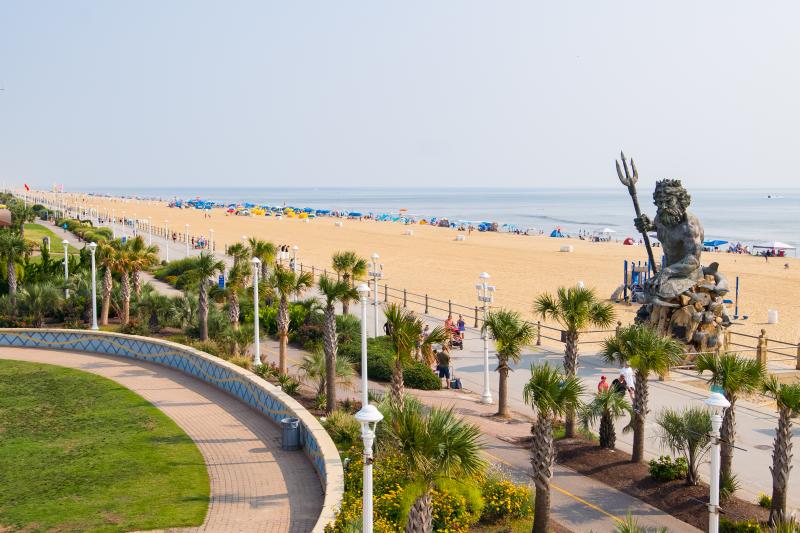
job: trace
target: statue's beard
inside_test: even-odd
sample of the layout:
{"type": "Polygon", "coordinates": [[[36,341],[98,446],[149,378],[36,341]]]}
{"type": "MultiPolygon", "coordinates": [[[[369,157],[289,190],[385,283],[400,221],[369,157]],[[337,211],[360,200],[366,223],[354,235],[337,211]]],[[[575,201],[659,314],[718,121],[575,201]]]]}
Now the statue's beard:
{"type": "Polygon", "coordinates": [[[681,209],[677,208],[659,208],[658,211],[657,216],[660,222],[664,225],[668,227],[672,227],[682,222],[684,217],[684,213],[681,209]]]}

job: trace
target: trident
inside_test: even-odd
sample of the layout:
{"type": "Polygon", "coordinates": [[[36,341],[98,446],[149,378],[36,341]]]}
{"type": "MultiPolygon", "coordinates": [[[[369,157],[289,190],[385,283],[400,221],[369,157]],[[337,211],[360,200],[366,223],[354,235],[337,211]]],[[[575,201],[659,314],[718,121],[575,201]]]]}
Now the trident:
{"type": "MultiPolygon", "coordinates": [[[[620,182],[628,188],[628,191],[632,199],[634,208],[637,218],[641,218],[641,212],[639,204],[635,185],[638,180],[638,172],[632,158],[630,161],[632,172],[632,176],[629,172],[628,165],[623,152],[621,152],[622,165],[624,169],[624,178],[619,161],[615,160],[616,168],[620,182]]],[[[657,274],[657,269],[647,231],[643,231],[642,234],[647,250],[649,261],[653,274],[657,274]]]]}

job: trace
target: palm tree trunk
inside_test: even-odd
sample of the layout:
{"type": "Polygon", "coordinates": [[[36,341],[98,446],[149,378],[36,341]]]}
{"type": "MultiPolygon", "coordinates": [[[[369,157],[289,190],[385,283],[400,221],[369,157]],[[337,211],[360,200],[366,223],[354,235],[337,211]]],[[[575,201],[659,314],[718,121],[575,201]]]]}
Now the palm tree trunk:
{"type": "Polygon", "coordinates": [[[509,417],[507,401],[507,382],[509,370],[507,359],[504,356],[501,360],[498,353],[499,364],[498,367],[499,377],[498,400],[498,411],[497,416],[502,417],[509,417]]]}
{"type": "Polygon", "coordinates": [[[733,455],[734,451],[732,444],[735,438],[735,404],[737,399],[735,394],[730,394],[728,399],[730,403],[729,407],[725,409],[720,434],[721,447],[720,452],[721,459],[720,466],[720,481],[727,479],[731,476],[733,455]]]}
{"type": "Polygon", "coordinates": [[[279,373],[286,374],[286,357],[288,338],[289,319],[288,304],[288,298],[282,295],[279,305],[277,320],[277,324],[279,336],[279,373]]]}
{"type": "Polygon", "coordinates": [[[610,413],[606,411],[601,416],[599,430],[599,434],[600,448],[611,449],[611,450],[615,449],[615,443],[616,437],[614,423],[613,419],[610,413]]]}
{"type": "Polygon", "coordinates": [[[408,519],[404,531],[406,533],[430,533],[433,531],[432,500],[430,492],[426,491],[423,495],[416,499],[409,511],[408,519]]]}
{"type": "Polygon", "coordinates": [[[633,428],[634,436],[631,462],[642,462],[644,458],[645,423],[647,414],[648,392],[648,388],[647,375],[638,371],[636,373],[636,386],[634,392],[634,399],[633,428]]]}
{"type": "Polygon", "coordinates": [[[199,299],[198,301],[199,305],[200,335],[200,340],[205,342],[208,338],[208,314],[209,310],[208,307],[207,286],[205,280],[202,280],[199,286],[199,299]]]}
{"type": "Polygon", "coordinates": [[[7,276],[9,296],[12,303],[16,302],[15,301],[17,290],[17,283],[15,263],[12,257],[7,260],[7,276]]]}
{"type": "MultiPolygon", "coordinates": [[[[349,302],[346,298],[342,302],[342,314],[344,315],[348,315],[349,313],[349,302]]],[[[350,286],[349,280],[350,278],[349,274],[345,273],[342,277],[343,281],[349,286],[350,286]]]]}
{"type": "MultiPolygon", "coordinates": [[[[577,331],[567,330],[565,337],[565,350],[564,363],[565,375],[568,377],[575,376],[578,368],[578,337],[579,335],[577,331]]],[[[565,437],[572,438],[575,436],[575,412],[573,407],[566,410],[565,419],[565,437]]]]}
{"type": "Polygon", "coordinates": [[[239,296],[237,290],[231,290],[229,298],[229,319],[231,326],[233,330],[238,330],[239,328],[240,309],[239,302],[239,296]]]}
{"type": "Polygon", "coordinates": [[[324,336],[323,342],[325,354],[326,372],[326,412],[329,414],[334,411],[336,404],[336,370],[337,344],[336,321],[335,309],[332,303],[326,306],[325,313],[324,336]]]}
{"type": "Polygon", "coordinates": [[[552,419],[540,416],[533,427],[532,454],[531,462],[535,487],[535,503],[533,533],[547,533],[550,508],[550,481],[552,477],[552,467],[554,454],[552,419]]]}
{"type": "Polygon", "coordinates": [[[771,471],[773,482],[773,487],[769,523],[773,525],[780,520],[784,520],[786,516],[786,500],[789,476],[792,465],[792,431],[791,410],[783,407],[780,410],[778,424],[774,441],[771,471]]]}
{"type": "Polygon", "coordinates": [[[390,395],[391,393],[390,399],[394,405],[399,406],[402,402],[404,391],[404,385],[402,361],[399,355],[396,355],[392,376],[391,388],[390,395]]]}
{"type": "Polygon", "coordinates": [[[128,324],[130,317],[130,307],[131,291],[129,275],[123,271],[121,278],[121,294],[123,302],[122,317],[122,324],[128,324]]]}
{"type": "Polygon", "coordinates": [[[697,469],[697,463],[695,455],[694,450],[690,447],[688,451],[688,466],[686,480],[686,485],[693,486],[697,485],[699,479],[697,469]]]}
{"type": "Polygon", "coordinates": [[[108,325],[108,322],[111,296],[113,279],[110,267],[106,266],[104,270],[103,289],[103,296],[101,312],[101,325],[108,325]]]}
{"type": "Polygon", "coordinates": [[[134,270],[132,274],[133,285],[134,291],[137,297],[141,295],[141,278],[139,270],[134,270]]]}

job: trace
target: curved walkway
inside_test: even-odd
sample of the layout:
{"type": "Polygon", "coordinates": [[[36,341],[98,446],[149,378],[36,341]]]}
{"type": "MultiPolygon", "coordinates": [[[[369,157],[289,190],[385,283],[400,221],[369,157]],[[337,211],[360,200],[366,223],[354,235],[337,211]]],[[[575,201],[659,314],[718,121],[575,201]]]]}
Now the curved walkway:
{"type": "Polygon", "coordinates": [[[318,478],[312,466],[301,451],[285,452],[280,449],[280,430],[270,421],[234,398],[211,386],[164,366],[115,357],[65,351],[54,351],[25,348],[2,348],[0,358],[52,364],[78,369],[111,379],[144,397],[171,418],[195,441],[205,460],[210,480],[211,496],[208,513],[202,526],[184,531],[225,532],[307,532],[313,529],[323,504],[323,497],[318,478]]]}

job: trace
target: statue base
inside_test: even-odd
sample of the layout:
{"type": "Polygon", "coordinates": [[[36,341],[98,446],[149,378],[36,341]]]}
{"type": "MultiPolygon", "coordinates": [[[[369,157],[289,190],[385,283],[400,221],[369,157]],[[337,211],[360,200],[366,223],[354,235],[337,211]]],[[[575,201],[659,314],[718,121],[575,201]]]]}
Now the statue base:
{"type": "Polygon", "coordinates": [[[702,279],[676,297],[664,299],[649,292],[646,286],[647,302],[637,312],[636,323],[648,324],[662,335],[672,337],[685,344],[687,355],[686,361],[692,361],[698,352],[716,352],[726,349],[726,329],[730,324],[730,320],[726,312],[723,297],[728,292],[727,283],[715,271],[704,274],[702,279]]]}

